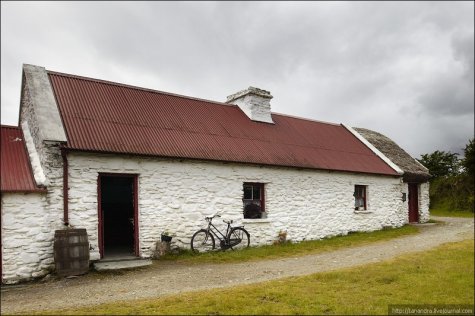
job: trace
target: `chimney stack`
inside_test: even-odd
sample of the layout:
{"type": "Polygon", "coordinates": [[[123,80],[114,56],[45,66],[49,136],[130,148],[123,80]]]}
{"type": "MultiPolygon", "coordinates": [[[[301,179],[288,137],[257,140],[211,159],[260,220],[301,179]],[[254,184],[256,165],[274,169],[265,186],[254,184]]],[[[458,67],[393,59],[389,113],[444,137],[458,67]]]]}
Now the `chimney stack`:
{"type": "Polygon", "coordinates": [[[271,115],[270,104],[270,100],[274,97],[268,91],[253,87],[249,87],[248,89],[238,92],[227,97],[226,103],[238,105],[239,107],[251,120],[261,122],[269,123],[274,124],[271,115]]]}

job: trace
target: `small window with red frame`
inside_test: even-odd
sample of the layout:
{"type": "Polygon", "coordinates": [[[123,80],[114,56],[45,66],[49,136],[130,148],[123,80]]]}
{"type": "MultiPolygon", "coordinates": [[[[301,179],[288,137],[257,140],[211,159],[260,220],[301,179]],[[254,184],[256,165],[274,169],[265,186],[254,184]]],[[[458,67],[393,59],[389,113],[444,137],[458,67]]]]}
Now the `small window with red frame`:
{"type": "Polygon", "coordinates": [[[260,183],[243,183],[243,197],[244,219],[254,219],[265,218],[264,190],[264,184],[260,183]]]}
{"type": "Polygon", "coordinates": [[[354,197],[355,199],[355,210],[366,210],[367,208],[367,203],[366,196],[367,198],[366,190],[366,186],[362,185],[355,185],[354,197]]]}

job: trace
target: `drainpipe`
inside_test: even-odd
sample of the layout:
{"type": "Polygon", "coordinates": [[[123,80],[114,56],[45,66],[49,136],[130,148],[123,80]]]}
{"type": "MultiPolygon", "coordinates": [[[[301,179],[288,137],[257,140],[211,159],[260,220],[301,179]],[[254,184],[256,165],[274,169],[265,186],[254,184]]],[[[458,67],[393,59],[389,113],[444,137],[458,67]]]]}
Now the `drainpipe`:
{"type": "Polygon", "coordinates": [[[67,154],[66,149],[62,148],[61,149],[61,154],[63,162],[63,210],[64,214],[63,217],[63,221],[65,226],[69,226],[69,215],[68,206],[69,194],[68,196],[69,191],[68,170],[68,165],[67,154]]]}

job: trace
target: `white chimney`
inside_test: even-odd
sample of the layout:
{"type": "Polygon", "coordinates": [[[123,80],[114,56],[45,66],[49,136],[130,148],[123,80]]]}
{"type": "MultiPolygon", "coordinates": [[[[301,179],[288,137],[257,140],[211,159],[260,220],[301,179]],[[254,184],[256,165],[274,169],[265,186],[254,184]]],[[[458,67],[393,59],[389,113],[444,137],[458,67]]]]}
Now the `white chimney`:
{"type": "Polygon", "coordinates": [[[274,97],[268,91],[253,87],[250,87],[247,89],[234,94],[227,97],[226,103],[238,105],[240,108],[251,120],[256,121],[274,124],[271,115],[270,104],[270,100],[274,97]]]}

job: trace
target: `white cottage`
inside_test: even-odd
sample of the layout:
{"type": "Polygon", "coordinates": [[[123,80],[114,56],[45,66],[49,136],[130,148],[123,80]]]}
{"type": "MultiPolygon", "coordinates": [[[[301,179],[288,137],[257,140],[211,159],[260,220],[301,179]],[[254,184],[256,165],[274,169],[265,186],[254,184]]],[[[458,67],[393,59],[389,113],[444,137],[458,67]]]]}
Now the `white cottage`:
{"type": "MultiPolygon", "coordinates": [[[[2,282],[13,283],[47,274],[54,268],[52,244],[55,230],[67,227],[86,228],[89,238],[91,260],[100,260],[117,255],[130,255],[145,258],[150,256],[163,230],[174,234],[173,244],[180,247],[188,247],[192,234],[204,224],[204,216],[217,211],[243,224],[250,233],[252,246],[273,243],[280,231],[286,231],[290,240],[299,241],[345,234],[352,231],[372,231],[387,227],[399,227],[411,221],[428,221],[428,173],[424,168],[419,179],[406,181],[404,168],[377,148],[377,143],[351,127],[273,113],[270,109],[271,93],[252,87],[228,97],[225,103],[206,100],[50,71],[38,66],[24,64],[19,128],[2,127],[2,195],[1,202],[2,224],[2,282]],[[31,183],[22,187],[23,179],[29,177],[31,183]],[[24,160],[15,159],[22,149],[24,160]]],[[[415,161],[406,153],[405,159],[415,161]]]]}

